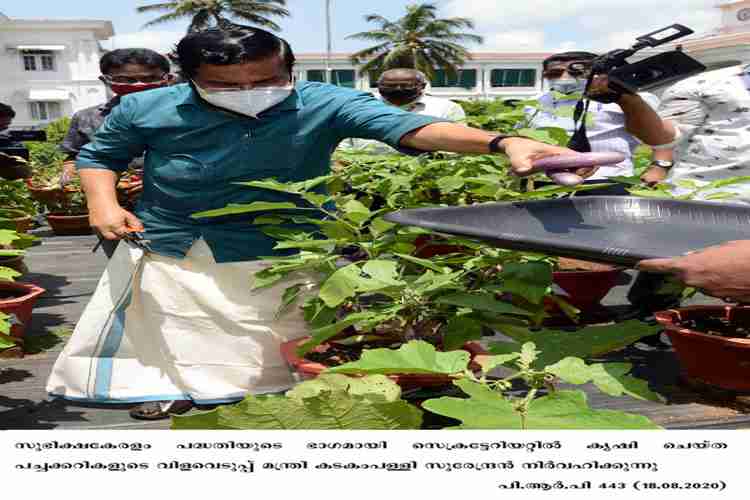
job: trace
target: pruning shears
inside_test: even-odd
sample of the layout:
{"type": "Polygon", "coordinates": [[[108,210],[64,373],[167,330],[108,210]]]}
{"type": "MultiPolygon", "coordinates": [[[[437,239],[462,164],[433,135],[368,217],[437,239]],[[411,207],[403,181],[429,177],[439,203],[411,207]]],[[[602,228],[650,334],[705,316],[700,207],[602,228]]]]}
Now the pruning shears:
{"type": "MultiPolygon", "coordinates": [[[[151,240],[145,240],[140,233],[130,232],[123,235],[121,239],[128,243],[142,250],[147,253],[152,253],[150,246],[151,240]]],[[[92,250],[92,253],[94,253],[99,249],[103,242],[103,239],[100,239],[92,250]]]]}

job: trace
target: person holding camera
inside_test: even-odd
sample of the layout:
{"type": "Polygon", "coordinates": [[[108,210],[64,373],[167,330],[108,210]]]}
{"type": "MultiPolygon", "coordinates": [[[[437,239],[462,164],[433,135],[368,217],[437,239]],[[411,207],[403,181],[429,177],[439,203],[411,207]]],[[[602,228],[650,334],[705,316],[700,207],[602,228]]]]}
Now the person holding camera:
{"type": "Polygon", "coordinates": [[[9,135],[7,131],[16,115],[12,107],[0,102],[0,177],[9,180],[14,180],[32,177],[32,173],[28,163],[16,159],[8,151],[14,149],[24,148],[23,144],[13,140],[9,135]]]}
{"type": "MultiPolygon", "coordinates": [[[[68,155],[63,165],[63,174],[61,180],[62,188],[76,175],[75,161],[82,147],[91,142],[96,131],[124,95],[162,87],[171,83],[174,77],[170,72],[170,63],[166,57],[150,49],[136,48],[126,48],[109,51],[100,60],[101,81],[112,91],[114,97],[106,103],[81,110],[73,115],[69,129],[59,148],[68,155]]],[[[143,190],[142,180],[130,179],[127,191],[128,206],[132,210],[134,201],[143,190]]],[[[118,241],[100,238],[102,248],[109,259],[113,255],[118,241]]],[[[143,157],[131,161],[130,168],[143,169],[143,157]]]]}
{"type": "MultiPolygon", "coordinates": [[[[543,61],[543,76],[548,90],[538,98],[539,107],[527,106],[524,111],[528,118],[527,126],[535,128],[550,127],[564,128],[571,136],[576,130],[577,124],[573,117],[575,108],[585,89],[588,75],[593,61],[599,56],[589,52],[574,51],[554,54],[543,61]]],[[[634,172],[632,157],[635,150],[641,143],[632,133],[628,126],[628,122],[621,108],[615,103],[595,103],[589,109],[588,116],[581,119],[589,121],[586,126],[586,134],[593,152],[617,152],[625,155],[625,160],[618,164],[597,169],[585,182],[589,184],[607,183],[609,178],[617,176],[632,176],[634,172]]],[[[588,195],[627,195],[625,185],[617,185],[584,192],[588,195]]],[[[647,106],[655,110],[659,104],[659,99],[651,93],[640,93],[638,97],[647,106]]]]}

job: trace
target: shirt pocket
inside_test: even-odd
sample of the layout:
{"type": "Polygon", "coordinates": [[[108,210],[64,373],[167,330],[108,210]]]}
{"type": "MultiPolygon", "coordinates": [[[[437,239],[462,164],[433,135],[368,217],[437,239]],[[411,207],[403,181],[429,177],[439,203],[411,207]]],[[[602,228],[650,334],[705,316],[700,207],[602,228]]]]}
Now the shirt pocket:
{"type": "Polygon", "coordinates": [[[162,161],[155,162],[154,171],[154,180],[162,186],[189,187],[199,186],[206,181],[206,173],[209,167],[207,163],[192,155],[176,153],[178,154],[171,154],[162,161]]]}
{"type": "Polygon", "coordinates": [[[219,179],[225,182],[239,182],[272,178],[282,182],[288,182],[306,178],[304,166],[306,157],[314,153],[316,138],[315,134],[297,134],[263,138],[248,137],[241,154],[236,156],[221,166],[217,165],[215,169],[219,179]]]}

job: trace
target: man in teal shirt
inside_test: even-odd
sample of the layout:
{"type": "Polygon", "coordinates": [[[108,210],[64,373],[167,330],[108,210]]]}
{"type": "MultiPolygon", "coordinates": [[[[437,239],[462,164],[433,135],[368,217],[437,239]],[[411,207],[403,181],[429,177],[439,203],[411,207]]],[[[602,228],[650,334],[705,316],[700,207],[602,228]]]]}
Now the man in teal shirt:
{"type": "Polygon", "coordinates": [[[277,350],[281,341],[306,335],[305,323],[298,311],[278,321],[273,314],[288,283],[251,293],[248,277],[262,268],[261,256],[274,255],[273,241],[248,223],[248,217],[193,219],[191,214],[236,203],[286,200],[285,194],[239,187],[236,182],[273,177],[283,182],[305,180],[328,173],[332,154],[341,140],[351,137],[382,141],[405,152],[444,151],[463,153],[507,153],[517,174],[531,173],[531,159],[568,151],[521,138],[510,138],[390,107],[369,94],[319,83],[292,83],[293,53],[286,42],[263,30],[247,28],[228,31],[210,30],[188,35],[178,44],[177,55],[183,76],[189,83],[123,97],[94,137],[81,151],[76,162],[89,205],[91,225],[106,239],[118,239],[132,232],[140,232],[150,245],[144,257],[138,250],[121,244],[64,352],[56,363],[47,388],[52,395],[90,402],[147,402],[131,412],[135,418],[159,419],[197,405],[238,401],[247,393],[278,392],[294,383],[277,350]],[[143,195],[133,214],[118,206],[114,187],[119,172],[145,151],[143,195]]]}

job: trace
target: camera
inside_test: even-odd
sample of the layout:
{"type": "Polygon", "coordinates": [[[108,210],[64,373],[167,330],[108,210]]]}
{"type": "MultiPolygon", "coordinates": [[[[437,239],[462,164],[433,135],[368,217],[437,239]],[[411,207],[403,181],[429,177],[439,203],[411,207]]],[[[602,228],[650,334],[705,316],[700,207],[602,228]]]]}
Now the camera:
{"type": "Polygon", "coordinates": [[[646,47],[656,47],[694,33],[691,29],[679,24],[669,26],[636,38],[637,42],[629,49],[617,49],[602,55],[593,60],[588,67],[579,69],[589,75],[587,90],[594,75],[607,75],[612,93],[601,96],[588,96],[600,102],[614,102],[623,93],[634,93],[673,83],[682,79],[701,73],[707,69],[704,65],[679,50],[668,51],[642,60],[635,63],[628,63],[627,58],[646,47]]]}
{"type": "Polygon", "coordinates": [[[574,113],[575,131],[567,146],[574,151],[583,152],[592,151],[586,133],[585,120],[581,120],[587,111],[591,100],[603,103],[615,103],[624,93],[632,94],[672,83],[700,73],[707,69],[704,65],[679,50],[664,52],[631,64],[626,60],[640,50],[649,47],[656,47],[694,33],[691,29],[679,24],[675,24],[636,38],[637,42],[630,49],[617,49],[606,53],[589,62],[574,63],[569,66],[571,72],[587,78],[586,86],[583,97],[577,104],[574,113]],[[593,78],[598,75],[607,75],[609,92],[590,94],[593,78]]]}
{"type": "Polygon", "coordinates": [[[29,160],[29,150],[21,143],[24,141],[46,141],[47,137],[45,131],[39,130],[14,130],[0,134],[0,153],[10,156],[20,157],[27,161],[29,160]]]}

